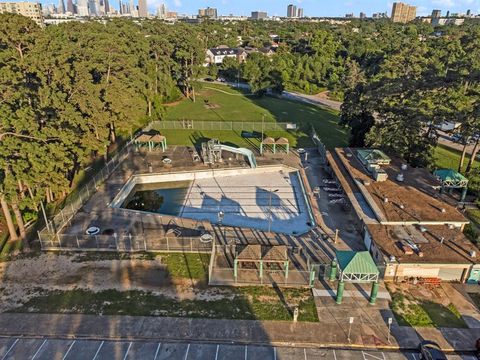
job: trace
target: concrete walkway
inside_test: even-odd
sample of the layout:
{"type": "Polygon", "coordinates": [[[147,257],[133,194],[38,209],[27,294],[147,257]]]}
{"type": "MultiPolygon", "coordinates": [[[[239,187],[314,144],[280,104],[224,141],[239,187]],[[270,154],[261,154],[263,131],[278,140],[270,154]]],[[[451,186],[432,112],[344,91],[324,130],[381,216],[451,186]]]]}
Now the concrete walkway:
{"type": "Polygon", "coordinates": [[[474,349],[475,341],[480,335],[480,329],[423,329],[419,331],[413,328],[393,326],[390,342],[386,341],[387,334],[375,334],[375,329],[370,329],[364,324],[352,324],[350,342],[343,326],[327,326],[321,323],[300,323],[269,321],[260,321],[197,319],[150,317],[108,316],[56,314],[21,314],[5,313],[0,315],[0,336],[40,336],[62,338],[116,339],[205,342],[285,346],[397,349],[416,349],[421,338],[437,340],[445,350],[470,351],[474,349]]]}

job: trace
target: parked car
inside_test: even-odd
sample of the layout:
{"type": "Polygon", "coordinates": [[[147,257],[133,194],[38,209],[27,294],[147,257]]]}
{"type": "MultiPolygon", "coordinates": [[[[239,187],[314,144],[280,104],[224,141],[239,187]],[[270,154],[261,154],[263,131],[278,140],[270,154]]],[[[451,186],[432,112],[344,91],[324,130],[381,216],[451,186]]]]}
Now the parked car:
{"type": "Polygon", "coordinates": [[[462,135],[457,133],[458,134],[453,134],[450,139],[455,142],[461,144],[470,144],[472,143],[472,139],[467,138],[462,135]]]}
{"type": "Polygon", "coordinates": [[[422,360],[447,360],[446,356],[443,352],[438,344],[432,341],[424,340],[419,344],[420,358],[422,360]]]}
{"type": "Polygon", "coordinates": [[[216,81],[212,78],[207,77],[207,78],[204,79],[205,81],[209,82],[213,82],[216,81]]]}

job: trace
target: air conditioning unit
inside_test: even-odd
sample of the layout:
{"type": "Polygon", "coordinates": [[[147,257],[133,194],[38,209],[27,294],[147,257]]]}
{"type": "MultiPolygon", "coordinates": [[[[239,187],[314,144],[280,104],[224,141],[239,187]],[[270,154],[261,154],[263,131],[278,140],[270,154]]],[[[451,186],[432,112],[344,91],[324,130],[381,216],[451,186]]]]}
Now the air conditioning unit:
{"type": "Polygon", "coordinates": [[[375,170],[373,174],[375,181],[380,182],[386,181],[388,179],[388,175],[385,171],[385,170],[379,168],[375,170]]]}

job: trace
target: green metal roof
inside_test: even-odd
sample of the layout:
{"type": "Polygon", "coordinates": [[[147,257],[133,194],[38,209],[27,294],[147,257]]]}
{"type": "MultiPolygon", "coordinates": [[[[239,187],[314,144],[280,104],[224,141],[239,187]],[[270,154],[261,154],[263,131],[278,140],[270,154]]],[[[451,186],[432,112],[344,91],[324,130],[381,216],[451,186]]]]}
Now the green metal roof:
{"type": "Polygon", "coordinates": [[[358,148],[357,153],[361,161],[365,164],[369,163],[374,164],[389,164],[391,160],[383,151],[376,149],[359,149],[358,148]]]}
{"type": "Polygon", "coordinates": [[[336,256],[340,270],[345,274],[379,274],[379,271],[372,258],[368,251],[336,251],[336,256]]]}
{"type": "Polygon", "coordinates": [[[468,179],[458,172],[452,169],[440,169],[434,171],[434,175],[439,178],[442,182],[449,181],[459,182],[464,181],[468,181],[468,179]]]}

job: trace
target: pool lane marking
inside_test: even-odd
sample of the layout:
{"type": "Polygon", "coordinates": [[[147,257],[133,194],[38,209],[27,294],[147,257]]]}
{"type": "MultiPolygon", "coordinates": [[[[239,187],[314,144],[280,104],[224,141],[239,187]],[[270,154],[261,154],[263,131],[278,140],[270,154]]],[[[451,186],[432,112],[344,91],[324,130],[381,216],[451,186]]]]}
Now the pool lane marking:
{"type": "Polygon", "coordinates": [[[159,342],[156,350],[155,355],[153,360],[156,360],[158,356],[159,351],[161,346],[161,342],[160,344],[159,342]]]}
{"type": "Polygon", "coordinates": [[[221,345],[217,345],[215,359],[216,360],[218,359],[219,347],[221,345]]]}
{"type": "Polygon", "coordinates": [[[2,358],[1,360],[4,360],[7,356],[17,343],[19,340],[19,338],[17,338],[14,342],[9,348],[2,358]]]}
{"type": "Polygon", "coordinates": [[[92,360],[95,360],[97,357],[101,349],[104,344],[104,341],[102,341],[97,350],[92,360]]]}
{"type": "Polygon", "coordinates": [[[123,360],[126,360],[127,357],[129,352],[132,345],[132,342],[130,342],[126,352],[124,356],[123,360]]]}
{"type": "Polygon", "coordinates": [[[63,357],[62,360],[65,360],[67,357],[72,348],[76,342],[76,340],[74,340],[70,345],[67,351],[63,357]]]}
{"type": "Polygon", "coordinates": [[[184,360],[187,360],[188,355],[190,347],[190,342],[187,347],[187,349],[185,355],[184,360]]]}
{"type": "Polygon", "coordinates": [[[47,341],[47,340],[46,338],[40,346],[35,353],[32,358],[32,360],[36,359],[35,358],[41,350],[47,341]]]}

